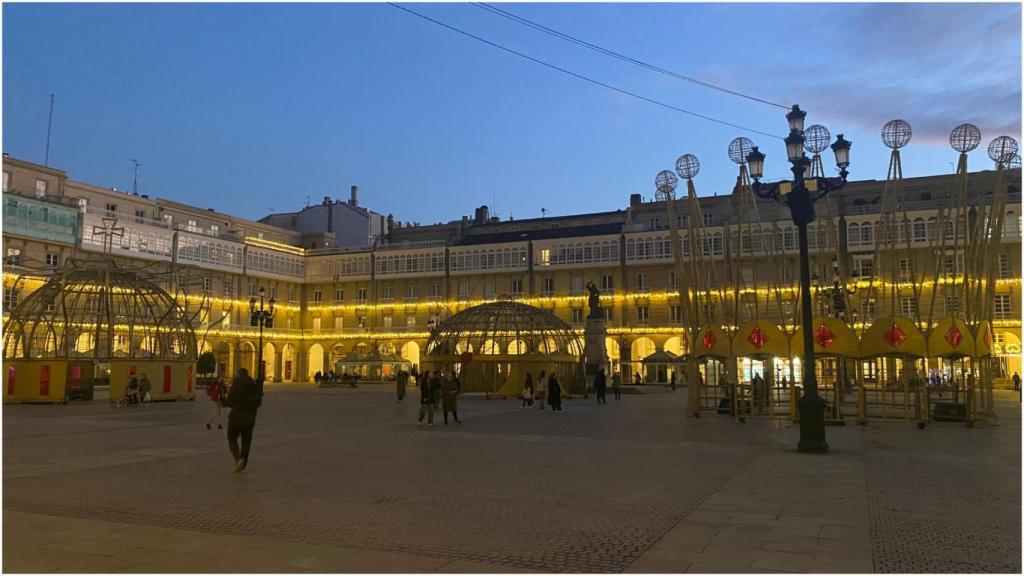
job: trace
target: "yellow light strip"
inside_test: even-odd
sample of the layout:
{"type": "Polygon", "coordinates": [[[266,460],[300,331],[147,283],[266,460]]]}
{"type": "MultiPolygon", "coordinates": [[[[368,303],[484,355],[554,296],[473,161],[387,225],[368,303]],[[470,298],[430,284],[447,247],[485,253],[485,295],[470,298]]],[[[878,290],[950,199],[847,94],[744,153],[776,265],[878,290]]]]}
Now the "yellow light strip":
{"type": "Polygon", "coordinates": [[[300,256],[305,256],[305,249],[291,245],[250,236],[246,236],[244,241],[248,245],[284,252],[300,256]]]}

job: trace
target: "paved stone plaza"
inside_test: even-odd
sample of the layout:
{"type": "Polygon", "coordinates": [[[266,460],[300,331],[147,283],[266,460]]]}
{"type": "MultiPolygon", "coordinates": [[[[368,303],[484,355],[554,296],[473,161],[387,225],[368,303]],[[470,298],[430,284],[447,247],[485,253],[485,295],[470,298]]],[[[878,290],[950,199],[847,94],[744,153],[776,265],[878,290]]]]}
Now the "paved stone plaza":
{"type": "Polygon", "coordinates": [[[1015,394],[1000,394],[1000,426],[969,430],[957,424],[938,424],[924,432],[907,423],[828,428],[831,454],[812,457],[795,453],[797,430],[784,423],[752,420],[743,425],[713,414],[694,420],[684,416],[685,391],[626,395],[604,407],[585,400],[568,400],[563,414],[521,409],[517,400],[460,399],[461,427],[416,428],[417,394],[400,406],[384,391],[272,387],[264,399],[248,471],[234,475],[222,432],[202,427],[212,405],[202,397],[194,402],[160,404],[141,409],[116,409],[100,403],[63,406],[8,405],[3,407],[3,571],[8,572],[762,572],[1021,572],[1020,408],[1015,394]]]}

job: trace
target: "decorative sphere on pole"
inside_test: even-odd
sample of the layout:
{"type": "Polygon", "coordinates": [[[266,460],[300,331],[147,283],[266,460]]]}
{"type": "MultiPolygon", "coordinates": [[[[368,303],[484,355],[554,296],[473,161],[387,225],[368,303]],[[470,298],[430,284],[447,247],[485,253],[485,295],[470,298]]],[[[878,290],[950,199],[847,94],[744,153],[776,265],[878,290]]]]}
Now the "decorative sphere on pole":
{"type": "Polygon", "coordinates": [[[895,150],[906,146],[910,141],[912,137],[912,132],[911,125],[907,122],[901,119],[896,119],[885,124],[882,129],[881,136],[884,144],[888,147],[895,150]]]}
{"type": "Polygon", "coordinates": [[[831,135],[826,127],[816,124],[807,128],[804,132],[804,139],[805,137],[804,147],[806,151],[816,155],[828,148],[831,140],[831,135]]]}
{"type": "Polygon", "coordinates": [[[1021,156],[1015,153],[1011,155],[1009,159],[1005,163],[1005,167],[1010,170],[1021,169],[1021,156]]]}
{"type": "Polygon", "coordinates": [[[980,130],[973,124],[966,123],[960,125],[953,129],[950,136],[950,144],[953,149],[959,152],[964,153],[974,150],[980,144],[981,136],[980,130]]]}
{"type": "Polygon", "coordinates": [[[729,157],[731,161],[739,165],[745,164],[747,156],[751,151],[753,145],[752,141],[745,137],[737,137],[729,144],[728,151],[729,157]]]}
{"type": "Polygon", "coordinates": [[[659,200],[668,200],[674,198],[674,192],[677,186],[678,181],[676,176],[671,170],[663,170],[657,174],[655,183],[656,185],[656,198],[659,200]]]}
{"type": "Polygon", "coordinates": [[[679,176],[688,180],[690,180],[699,174],[700,168],[700,164],[696,156],[689,154],[684,154],[677,159],[676,164],[676,171],[679,176]]]}
{"type": "Polygon", "coordinates": [[[1008,156],[1011,156],[1018,151],[1018,145],[1015,139],[1009,136],[1001,136],[992,140],[987,149],[988,155],[992,160],[998,163],[1004,163],[1009,160],[1008,156]]]}

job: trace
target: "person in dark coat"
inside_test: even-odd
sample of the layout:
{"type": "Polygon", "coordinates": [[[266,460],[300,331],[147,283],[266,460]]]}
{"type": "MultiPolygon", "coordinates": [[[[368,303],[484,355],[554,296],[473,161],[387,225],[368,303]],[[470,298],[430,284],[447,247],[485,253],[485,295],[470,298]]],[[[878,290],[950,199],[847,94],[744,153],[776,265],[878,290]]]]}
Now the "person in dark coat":
{"type": "Polygon", "coordinates": [[[445,425],[448,425],[448,415],[450,411],[454,418],[456,425],[461,425],[457,412],[457,403],[458,383],[457,379],[450,377],[445,377],[442,386],[442,404],[443,416],[445,425]]]}
{"type": "Polygon", "coordinates": [[[441,400],[442,384],[442,373],[439,371],[435,371],[429,381],[433,408],[436,409],[441,400]]]}
{"type": "Polygon", "coordinates": [[[553,411],[561,411],[561,391],[559,383],[556,376],[553,373],[548,379],[548,403],[552,408],[553,411]]]}
{"type": "Polygon", "coordinates": [[[526,380],[521,395],[522,403],[522,407],[533,406],[534,386],[532,373],[527,373],[526,380]]]}
{"type": "Polygon", "coordinates": [[[235,462],[234,472],[241,472],[246,468],[249,455],[257,412],[261,404],[262,396],[258,385],[248,374],[246,368],[241,368],[233,382],[225,400],[225,405],[231,408],[228,419],[227,436],[230,450],[235,462]],[[239,448],[239,436],[242,440],[239,448]]]}
{"type": "Polygon", "coordinates": [[[430,371],[425,371],[419,377],[418,386],[420,390],[420,407],[418,419],[418,425],[422,427],[422,422],[425,416],[427,417],[429,426],[433,426],[434,413],[433,412],[433,400],[430,379],[430,371]]]}
{"type": "Polygon", "coordinates": [[[607,404],[606,399],[606,389],[607,385],[605,373],[602,367],[595,376],[594,381],[594,386],[596,393],[598,404],[607,404]]]}

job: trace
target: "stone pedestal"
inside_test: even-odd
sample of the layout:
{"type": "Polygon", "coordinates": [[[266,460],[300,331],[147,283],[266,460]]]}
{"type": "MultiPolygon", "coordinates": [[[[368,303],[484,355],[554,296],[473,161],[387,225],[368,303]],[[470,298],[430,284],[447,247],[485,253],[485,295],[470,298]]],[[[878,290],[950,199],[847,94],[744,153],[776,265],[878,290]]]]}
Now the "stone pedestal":
{"type": "MultiPolygon", "coordinates": [[[[608,359],[606,345],[606,339],[607,333],[606,322],[602,314],[601,318],[588,317],[584,333],[584,354],[586,358],[585,371],[588,391],[592,389],[593,379],[599,369],[607,367],[608,359]]],[[[606,373],[606,377],[610,386],[611,375],[606,373]]]]}

